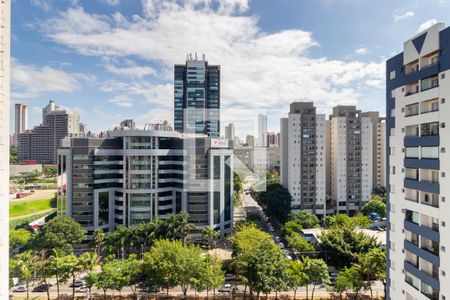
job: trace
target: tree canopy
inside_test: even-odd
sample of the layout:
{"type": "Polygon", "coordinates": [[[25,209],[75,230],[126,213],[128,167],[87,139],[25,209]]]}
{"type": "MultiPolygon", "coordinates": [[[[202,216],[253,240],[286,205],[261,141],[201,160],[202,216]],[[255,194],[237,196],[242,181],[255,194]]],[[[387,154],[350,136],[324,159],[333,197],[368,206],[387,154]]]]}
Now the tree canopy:
{"type": "MultiPolygon", "coordinates": [[[[366,203],[362,209],[362,211],[365,216],[367,216],[371,213],[376,213],[381,217],[386,217],[386,204],[380,200],[376,199],[372,199],[372,200],[366,203]]],[[[374,196],[374,198],[376,197],[380,197],[378,196],[374,196]]]]}
{"type": "Polygon", "coordinates": [[[302,228],[306,229],[318,227],[320,222],[317,216],[316,215],[304,210],[300,210],[302,211],[296,211],[289,214],[289,218],[290,220],[295,222],[301,226],[302,228]]]}

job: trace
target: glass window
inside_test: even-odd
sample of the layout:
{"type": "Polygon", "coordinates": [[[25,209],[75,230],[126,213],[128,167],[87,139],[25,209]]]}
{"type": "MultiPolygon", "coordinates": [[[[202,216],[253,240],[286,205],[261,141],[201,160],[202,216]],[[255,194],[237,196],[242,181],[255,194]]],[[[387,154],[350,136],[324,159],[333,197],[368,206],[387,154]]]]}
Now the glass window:
{"type": "Polygon", "coordinates": [[[406,158],[419,158],[419,147],[406,147],[406,158]]]}
{"type": "Polygon", "coordinates": [[[437,147],[422,147],[421,150],[421,158],[432,159],[438,159],[439,157],[439,148],[437,147]]]}

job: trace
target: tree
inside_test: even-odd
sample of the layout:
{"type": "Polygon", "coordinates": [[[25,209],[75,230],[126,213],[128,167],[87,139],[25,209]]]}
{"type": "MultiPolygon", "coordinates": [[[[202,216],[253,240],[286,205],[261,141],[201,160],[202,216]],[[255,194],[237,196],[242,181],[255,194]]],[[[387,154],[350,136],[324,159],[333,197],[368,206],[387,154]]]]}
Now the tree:
{"type": "Polygon", "coordinates": [[[283,238],[285,238],[294,233],[300,233],[300,232],[303,228],[301,225],[294,221],[289,221],[285,223],[281,231],[280,232],[280,236],[283,238]]]}
{"type": "Polygon", "coordinates": [[[106,293],[108,289],[115,289],[117,281],[118,280],[114,280],[114,275],[115,277],[117,272],[115,268],[116,266],[111,264],[112,260],[110,261],[106,261],[102,267],[102,271],[96,275],[95,281],[96,287],[103,290],[104,295],[104,299],[106,299],[106,293]]]}
{"type": "MultiPolygon", "coordinates": [[[[35,267],[35,271],[36,277],[43,281],[46,285],[48,284],[47,279],[52,276],[51,271],[50,263],[50,259],[46,256],[46,251],[44,250],[40,252],[38,261],[36,262],[35,267]]],[[[50,292],[48,287],[46,291],[47,293],[47,299],[50,300],[50,292]]]]}
{"type": "Polygon", "coordinates": [[[72,279],[72,298],[75,299],[75,282],[80,273],[83,271],[83,266],[75,255],[71,253],[71,254],[64,256],[63,255],[60,259],[60,265],[64,271],[65,272],[69,274],[69,275],[72,279]]]}
{"type": "Polygon", "coordinates": [[[27,299],[29,299],[29,285],[33,277],[34,272],[36,267],[36,263],[38,260],[38,258],[34,252],[30,250],[25,251],[19,254],[11,261],[10,265],[11,269],[11,273],[16,276],[21,280],[25,282],[27,290],[27,299]]]}
{"type": "Polygon", "coordinates": [[[59,249],[53,249],[53,252],[49,260],[50,261],[49,266],[49,270],[50,274],[55,276],[57,288],[57,294],[59,298],[60,290],[60,284],[65,283],[67,282],[70,276],[70,271],[69,267],[66,263],[65,257],[63,251],[59,249]]]}
{"type": "Polygon", "coordinates": [[[126,285],[130,287],[133,292],[135,298],[137,298],[137,286],[141,280],[142,276],[142,261],[137,259],[137,255],[133,254],[123,261],[125,265],[123,271],[125,279],[126,285]]]}
{"type": "Polygon", "coordinates": [[[368,282],[368,286],[371,294],[371,298],[373,298],[372,289],[371,285],[372,281],[381,281],[385,287],[386,283],[386,253],[382,250],[378,248],[372,248],[366,254],[361,255],[359,264],[358,265],[359,269],[363,276],[364,280],[368,282]]]}
{"type": "Polygon", "coordinates": [[[181,235],[182,246],[183,245],[184,246],[186,241],[185,240],[187,236],[190,232],[191,230],[195,229],[195,225],[190,223],[189,222],[189,214],[186,212],[180,212],[180,213],[176,215],[176,220],[175,231],[181,235]]]}
{"type": "MultiPolygon", "coordinates": [[[[304,265],[304,271],[308,279],[308,283],[313,285],[311,296],[311,300],[313,300],[314,296],[315,289],[317,285],[329,285],[330,281],[327,264],[321,259],[316,259],[306,258],[303,263],[304,265]]],[[[306,290],[307,296],[308,300],[308,286],[306,290]]]]}
{"type": "Polygon", "coordinates": [[[80,243],[85,239],[86,235],[86,230],[78,223],[73,219],[65,215],[58,215],[45,224],[39,232],[37,237],[39,246],[43,248],[52,249],[62,249],[69,250],[73,249],[73,245],[80,243]]]}
{"type": "Polygon", "coordinates": [[[289,215],[290,220],[295,222],[301,226],[305,229],[314,228],[319,226],[319,222],[320,222],[317,216],[307,211],[303,210],[299,211],[293,212],[289,215]]]}
{"type": "Polygon", "coordinates": [[[197,284],[203,270],[202,265],[201,249],[193,245],[184,246],[181,241],[161,240],[155,242],[154,246],[144,256],[144,274],[147,274],[147,282],[166,288],[167,290],[172,287],[178,285],[181,287],[184,296],[186,296],[188,288],[197,284]]]}
{"type": "Polygon", "coordinates": [[[344,226],[334,226],[326,231],[325,231],[320,235],[322,252],[323,251],[330,253],[328,262],[339,268],[348,267],[355,263],[357,263],[360,255],[366,253],[371,249],[375,248],[379,248],[380,244],[375,237],[369,236],[362,232],[355,232],[352,226],[344,226]]]}
{"type": "Polygon", "coordinates": [[[132,254],[128,258],[124,259],[113,259],[108,261],[104,264],[102,268],[102,272],[98,276],[97,285],[104,290],[105,294],[107,289],[112,289],[117,290],[120,294],[124,287],[129,286],[131,287],[134,294],[136,297],[136,285],[141,274],[140,261],[137,260],[136,255],[132,254]]]}
{"type": "MultiPolygon", "coordinates": [[[[386,204],[379,200],[376,200],[374,199],[366,203],[362,209],[363,214],[366,216],[367,216],[372,213],[376,213],[381,217],[386,217],[386,204]]],[[[378,196],[373,196],[376,197],[380,197],[378,196]]]]}
{"type": "Polygon", "coordinates": [[[26,247],[29,243],[32,237],[32,233],[28,230],[24,229],[18,229],[14,230],[9,231],[9,248],[11,256],[13,251],[13,250],[17,248],[26,247]]]}
{"type": "Polygon", "coordinates": [[[18,162],[18,150],[16,146],[12,145],[10,147],[10,164],[17,164],[18,162]]]}
{"type": "Polygon", "coordinates": [[[206,241],[207,242],[209,247],[215,247],[215,244],[220,235],[219,231],[217,231],[208,226],[209,227],[205,227],[202,231],[202,239],[206,241]]]}
{"type": "Polygon", "coordinates": [[[349,289],[356,293],[355,299],[357,299],[360,291],[366,289],[367,287],[361,276],[361,274],[356,266],[349,267],[351,268],[346,268],[338,274],[337,279],[336,277],[334,289],[340,293],[340,297],[342,298],[342,293],[347,291],[349,289]]]}
{"type": "MultiPolygon", "coordinates": [[[[99,258],[97,254],[94,252],[84,252],[79,258],[79,262],[82,266],[82,269],[87,272],[87,276],[86,285],[89,290],[89,299],[91,295],[91,290],[93,286],[95,283],[95,276],[93,275],[96,267],[97,267],[99,262],[99,258]]],[[[95,231],[94,234],[95,236],[95,231]]]]}
{"type": "Polygon", "coordinates": [[[266,191],[260,192],[255,194],[259,203],[263,206],[264,210],[268,216],[281,222],[285,222],[288,218],[289,213],[291,210],[290,203],[291,205],[291,197],[289,191],[285,188],[278,182],[274,179],[268,179],[267,182],[266,191]]]}
{"type": "MultiPolygon", "coordinates": [[[[212,288],[214,297],[215,299],[215,290],[223,285],[225,281],[224,277],[224,273],[222,269],[222,265],[220,260],[215,256],[209,255],[205,255],[205,263],[206,269],[203,277],[205,281],[205,286],[208,292],[212,288]]],[[[208,293],[207,296],[208,298],[208,293]]]]}
{"type": "Polygon", "coordinates": [[[105,234],[103,230],[99,228],[98,228],[94,231],[93,236],[93,241],[95,248],[96,253],[99,257],[101,255],[102,251],[101,247],[105,239],[105,234]]]}
{"type": "Polygon", "coordinates": [[[289,261],[287,267],[286,271],[289,285],[294,291],[294,300],[296,299],[296,293],[298,288],[307,285],[309,280],[307,274],[306,274],[304,269],[304,265],[301,261],[297,260],[292,260],[294,261],[289,261]]]}
{"type": "Polygon", "coordinates": [[[287,243],[294,249],[299,252],[311,252],[315,250],[314,246],[305,239],[304,237],[297,233],[293,233],[286,237],[287,243]]]}
{"type": "Polygon", "coordinates": [[[43,170],[43,174],[47,177],[53,177],[57,175],[57,167],[55,166],[44,166],[42,172],[43,170]]]}

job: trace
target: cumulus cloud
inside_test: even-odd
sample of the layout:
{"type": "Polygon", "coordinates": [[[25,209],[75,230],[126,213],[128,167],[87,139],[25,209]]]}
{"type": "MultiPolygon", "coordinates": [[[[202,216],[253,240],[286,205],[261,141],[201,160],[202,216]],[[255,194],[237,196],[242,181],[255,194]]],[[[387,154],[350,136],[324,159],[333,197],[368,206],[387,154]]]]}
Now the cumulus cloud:
{"type": "Polygon", "coordinates": [[[107,71],[111,72],[111,73],[128,77],[141,78],[148,75],[155,75],[156,71],[152,68],[147,66],[137,66],[134,62],[128,61],[128,64],[125,66],[119,66],[116,60],[105,58],[103,60],[103,64],[107,71]]]}
{"type": "Polygon", "coordinates": [[[132,107],[133,105],[133,101],[126,95],[117,95],[108,101],[118,106],[125,107],[132,107]]]}
{"type": "Polygon", "coordinates": [[[402,14],[394,14],[394,21],[397,22],[414,16],[414,12],[412,11],[408,11],[402,14]]]}
{"type": "Polygon", "coordinates": [[[359,55],[363,55],[367,54],[368,50],[367,48],[362,47],[360,48],[355,49],[355,53],[359,55]]]}
{"type": "Polygon", "coordinates": [[[35,98],[46,92],[72,92],[78,89],[79,83],[78,85],[77,75],[68,73],[60,69],[56,69],[48,66],[39,67],[32,65],[27,65],[20,63],[17,59],[12,59],[12,65],[11,69],[12,71],[11,78],[13,94],[13,98],[23,99],[24,98],[35,98]]]}
{"type": "Polygon", "coordinates": [[[370,62],[331,60],[324,57],[312,57],[309,52],[320,46],[311,33],[303,30],[293,29],[269,33],[259,29],[256,16],[248,15],[248,0],[186,0],[182,2],[174,0],[165,1],[142,0],[143,15],[126,18],[118,12],[111,16],[86,13],[82,8],[72,8],[43,23],[41,29],[48,38],[83,55],[107,57],[109,72],[127,76],[133,73],[140,74],[132,81],[122,81],[110,80],[99,85],[102,91],[141,98],[146,102],[170,108],[173,104],[173,89],[171,72],[175,63],[183,63],[188,52],[205,53],[209,63],[221,65],[221,87],[222,107],[236,106],[269,109],[285,108],[291,102],[299,98],[316,101],[317,106],[327,108],[343,103],[356,103],[363,87],[383,87],[384,75],[384,61],[370,62]],[[111,57],[122,59],[135,59],[148,62],[157,69],[146,66],[125,66],[109,61],[111,57]],[[153,84],[141,78],[148,75],[156,76],[162,84],[153,84]]]}
{"type": "Polygon", "coordinates": [[[435,19],[430,19],[426,21],[422,23],[421,23],[417,31],[417,33],[418,33],[422,32],[426,30],[432,26],[436,24],[437,24],[437,20],[435,19]]]}

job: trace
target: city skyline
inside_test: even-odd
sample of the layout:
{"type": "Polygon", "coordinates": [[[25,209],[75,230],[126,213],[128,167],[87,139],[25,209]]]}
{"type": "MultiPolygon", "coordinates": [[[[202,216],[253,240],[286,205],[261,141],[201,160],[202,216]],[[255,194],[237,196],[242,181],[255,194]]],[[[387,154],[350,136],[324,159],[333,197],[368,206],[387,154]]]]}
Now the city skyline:
{"type": "MultiPolygon", "coordinates": [[[[40,117],[38,109],[51,99],[78,111],[90,130],[100,132],[117,125],[115,120],[133,118],[140,127],[145,123],[172,119],[173,65],[183,61],[188,53],[205,54],[210,63],[222,66],[224,83],[222,87],[223,109],[228,109],[230,115],[242,118],[240,111],[233,113],[236,109],[250,109],[269,115],[268,131],[278,131],[278,118],[287,114],[289,102],[301,100],[315,101],[320,113],[329,114],[332,106],[339,104],[355,104],[364,111],[375,110],[382,106],[384,83],[384,59],[397,50],[394,42],[398,35],[406,37],[413,35],[423,23],[432,24],[433,20],[446,21],[445,9],[450,4],[445,1],[427,2],[421,1],[409,4],[387,3],[374,9],[373,5],[366,2],[357,6],[347,3],[340,4],[341,9],[329,1],[319,1],[312,3],[285,1],[274,7],[267,1],[224,1],[222,6],[213,5],[209,7],[201,0],[196,7],[185,5],[164,6],[150,1],[123,3],[119,1],[61,1],[42,0],[16,3],[12,21],[12,65],[12,104],[23,103],[29,106],[29,128],[38,125],[40,117]],[[183,25],[183,21],[201,26],[205,24],[221,30],[207,30],[199,35],[195,28],[187,29],[180,36],[170,28],[183,25]],[[135,42],[137,47],[116,47],[112,42],[119,33],[135,42]],[[335,14],[323,24],[314,21],[314,16],[335,14]],[[370,36],[366,34],[368,27],[376,25],[380,28],[370,36]],[[235,24],[229,31],[220,29],[225,22],[235,24]],[[347,11],[357,10],[361,12],[347,19],[347,11]],[[380,15],[389,17],[385,24],[379,23],[380,15]],[[344,30],[352,24],[359,24],[351,31],[344,30]],[[287,69],[293,76],[279,76],[287,69]],[[189,34],[192,38],[186,40],[181,37],[189,34]],[[234,50],[225,53],[223,46],[234,50]],[[183,20],[178,23],[171,20],[176,18],[183,20]],[[27,51],[31,45],[36,51],[27,51]],[[279,14],[285,17],[274,20],[279,14]],[[262,76],[264,71],[272,76],[262,76]],[[163,39],[162,33],[170,35],[163,39]],[[176,47],[180,42],[185,47],[176,47]]],[[[236,134],[243,139],[246,133],[236,124],[236,134]]],[[[229,119],[226,112],[222,117],[228,120],[221,124],[222,129],[229,119]]]]}

